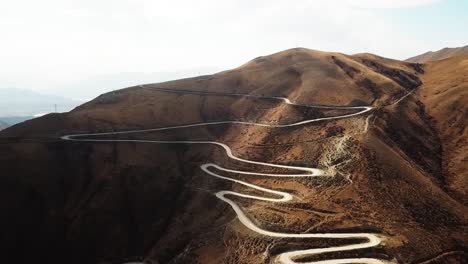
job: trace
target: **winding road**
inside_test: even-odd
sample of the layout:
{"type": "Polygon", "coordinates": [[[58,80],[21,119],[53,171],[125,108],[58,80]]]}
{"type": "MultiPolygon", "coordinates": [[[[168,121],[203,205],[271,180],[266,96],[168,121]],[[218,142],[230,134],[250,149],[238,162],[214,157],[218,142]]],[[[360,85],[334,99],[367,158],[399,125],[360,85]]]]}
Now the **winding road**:
{"type": "Polygon", "coordinates": [[[239,220],[244,226],[252,231],[265,236],[280,238],[315,238],[338,239],[352,239],[362,241],[341,246],[289,251],[277,256],[276,261],[285,264],[308,263],[332,264],[351,263],[363,263],[376,264],[389,263],[385,260],[373,258],[357,258],[331,259],[309,262],[297,262],[300,258],[325,253],[346,251],[369,248],[377,246],[381,243],[381,238],[378,234],[368,233],[284,233],[265,230],[253,223],[250,219],[231,197],[240,197],[275,203],[292,201],[294,197],[289,193],[261,187],[247,182],[221,175],[218,173],[226,172],[247,175],[253,175],[267,177],[315,177],[326,176],[323,169],[282,165],[244,159],[234,155],[230,147],[223,143],[211,141],[192,141],[188,140],[182,141],[143,140],[131,139],[105,139],[91,138],[95,136],[116,135],[168,130],[190,128],[194,127],[227,124],[249,125],[276,128],[299,126],[318,121],[342,119],[362,115],[374,109],[368,106],[347,107],[339,106],[314,106],[302,105],[291,102],[288,98],[272,96],[261,96],[242,94],[224,94],[183,90],[171,90],[160,88],[149,88],[141,85],[141,89],[157,90],[161,92],[189,93],[205,95],[230,96],[240,96],[279,100],[291,105],[315,108],[356,110],[355,113],[323,118],[310,119],[288,124],[270,124],[236,121],[224,121],[190,124],[150,129],[95,133],[65,135],[60,138],[64,140],[86,142],[132,142],[158,144],[208,144],[223,148],[229,158],[245,163],[290,170],[295,173],[284,174],[264,173],[249,171],[242,171],[225,168],[216,164],[208,163],[201,165],[201,169],[209,175],[221,179],[233,182],[262,192],[269,195],[269,197],[245,194],[227,190],[223,190],[215,193],[216,197],[230,205],[235,212],[239,220]]]}

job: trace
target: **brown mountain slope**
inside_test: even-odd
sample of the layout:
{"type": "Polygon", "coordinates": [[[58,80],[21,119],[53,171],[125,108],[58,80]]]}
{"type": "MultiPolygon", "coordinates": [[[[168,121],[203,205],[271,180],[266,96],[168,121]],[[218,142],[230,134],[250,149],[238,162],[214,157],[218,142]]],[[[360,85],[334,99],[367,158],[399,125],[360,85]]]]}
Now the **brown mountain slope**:
{"type": "MultiPolygon", "coordinates": [[[[259,57],[238,68],[213,75],[186,79],[145,86],[149,88],[154,87],[192,91],[284,96],[295,102],[303,104],[334,105],[344,106],[356,105],[386,104],[400,97],[408,91],[420,85],[420,79],[416,76],[421,70],[417,64],[399,62],[392,66],[395,61],[378,57],[367,59],[363,57],[354,57],[337,53],[331,53],[302,49],[293,49],[264,57],[259,57]]],[[[204,118],[193,115],[200,103],[187,97],[189,105],[180,105],[172,112],[170,106],[184,100],[182,93],[177,95],[154,93],[139,86],[105,94],[65,115],[52,115],[9,129],[4,135],[20,136],[62,134],[75,131],[87,131],[128,129],[170,125],[182,123],[202,122],[204,118]],[[51,122],[49,126],[35,126],[40,122],[51,122]]],[[[228,110],[235,112],[241,119],[247,111],[240,107],[228,110]]],[[[239,98],[228,98],[230,104],[237,102],[239,98]]],[[[226,104],[221,103],[219,107],[225,108],[226,104]]]]}
{"type": "Polygon", "coordinates": [[[429,115],[433,117],[438,131],[443,144],[443,172],[445,182],[460,200],[468,204],[468,200],[466,198],[468,194],[468,175],[466,165],[468,161],[468,55],[464,55],[440,61],[427,63],[425,67],[427,74],[422,76],[423,83],[422,87],[418,90],[418,97],[424,104],[429,115]]]}
{"type": "Polygon", "coordinates": [[[229,145],[237,156],[252,160],[320,168],[332,177],[297,178],[273,178],[226,173],[230,176],[264,187],[293,193],[295,199],[286,203],[272,203],[237,197],[233,198],[256,224],[266,230],[300,233],[337,232],[373,232],[385,237],[383,244],[373,248],[323,254],[311,258],[320,260],[348,257],[368,257],[407,263],[461,260],[466,257],[468,210],[462,202],[467,196],[453,195],[445,173],[446,158],[441,152],[445,145],[441,123],[430,119],[438,110],[420,95],[418,89],[426,87],[421,80],[428,80],[435,66],[396,61],[369,54],[349,55],[301,49],[292,49],[253,60],[238,68],[212,75],[129,88],[105,94],[66,114],[52,114],[14,126],[0,133],[0,171],[9,173],[0,174],[0,209],[7,217],[0,218],[2,260],[18,263],[117,263],[144,258],[152,263],[274,263],[277,256],[284,251],[349,244],[351,240],[272,238],[255,233],[240,223],[231,208],[213,195],[217,191],[228,190],[257,195],[251,188],[212,177],[200,169],[200,165],[209,162],[237,170],[271,172],[272,168],[244,163],[227,158],[223,149],[209,145],[157,144],[130,142],[73,142],[60,140],[60,136],[73,133],[115,131],[161,127],[202,122],[233,120],[271,124],[286,124],[304,120],[352,113],[356,110],[310,108],[285,104],[277,99],[226,95],[236,93],[264,96],[283,96],[302,104],[337,105],[370,105],[376,108],[372,112],[350,118],[316,122],[301,126],[280,128],[225,124],[164,131],[98,136],[103,139],[174,140],[214,140],[229,145]],[[418,92],[398,101],[405,95],[413,91],[418,92]]]}
{"type": "Polygon", "coordinates": [[[458,56],[468,55],[468,46],[463,46],[465,47],[448,48],[444,48],[435,52],[431,51],[406,59],[405,61],[409,62],[418,63],[423,63],[445,59],[458,56]]]}

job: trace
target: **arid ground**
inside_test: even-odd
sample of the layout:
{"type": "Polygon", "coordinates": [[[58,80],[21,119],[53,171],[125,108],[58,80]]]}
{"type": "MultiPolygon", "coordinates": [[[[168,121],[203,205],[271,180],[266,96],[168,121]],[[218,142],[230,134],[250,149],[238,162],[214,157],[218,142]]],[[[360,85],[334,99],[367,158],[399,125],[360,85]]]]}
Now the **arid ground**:
{"type": "Polygon", "coordinates": [[[237,68],[212,75],[132,87],[104,94],[68,113],[51,114],[16,125],[0,132],[0,209],[3,213],[0,223],[0,256],[5,263],[121,263],[135,261],[151,263],[278,263],[287,252],[322,248],[319,254],[305,254],[293,259],[296,263],[342,259],[360,260],[364,263],[464,263],[468,257],[468,180],[467,176],[468,55],[456,54],[443,59],[405,62],[367,54],[348,55],[297,48],[257,58],[237,68]],[[322,238],[311,234],[372,234],[380,239],[377,245],[349,250],[333,250],[326,252],[322,249],[366,244],[366,237],[322,238]],[[236,204],[253,226],[269,232],[301,235],[289,237],[260,233],[249,227],[222,196],[236,204]],[[314,168],[321,173],[316,177],[277,177],[278,175],[307,173],[296,168],[314,168]],[[242,183],[292,195],[282,202],[257,199],[248,196],[278,199],[282,197],[242,183]],[[189,143],[194,141],[218,142],[228,146],[234,156],[255,163],[232,159],[220,145],[189,143]],[[228,170],[211,167],[210,172],[236,181],[215,177],[202,168],[206,164],[215,164],[228,170]],[[67,138],[80,140],[64,140],[64,135],[88,134],[67,138]],[[147,130],[193,124],[179,128],[147,130]],[[171,144],[166,141],[187,143],[171,144]]]}

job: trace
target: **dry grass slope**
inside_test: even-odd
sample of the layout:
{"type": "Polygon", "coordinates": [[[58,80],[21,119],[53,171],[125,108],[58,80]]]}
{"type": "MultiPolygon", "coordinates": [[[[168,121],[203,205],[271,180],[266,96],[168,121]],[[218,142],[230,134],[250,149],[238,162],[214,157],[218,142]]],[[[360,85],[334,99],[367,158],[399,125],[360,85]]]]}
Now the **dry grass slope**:
{"type": "Polygon", "coordinates": [[[430,51],[420,55],[410,58],[409,57],[406,61],[408,62],[423,63],[445,59],[458,56],[468,55],[468,46],[463,46],[465,47],[449,48],[445,48],[434,52],[430,51]]]}

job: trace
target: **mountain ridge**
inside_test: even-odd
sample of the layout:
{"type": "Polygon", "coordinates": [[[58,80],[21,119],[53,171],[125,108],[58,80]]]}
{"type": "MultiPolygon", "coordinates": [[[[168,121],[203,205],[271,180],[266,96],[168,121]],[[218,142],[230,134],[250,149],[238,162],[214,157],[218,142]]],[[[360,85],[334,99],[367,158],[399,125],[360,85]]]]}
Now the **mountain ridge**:
{"type": "Polygon", "coordinates": [[[408,62],[423,63],[432,61],[436,61],[446,59],[456,56],[468,55],[468,45],[462,47],[448,48],[444,48],[437,51],[429,51],[425,53],[404,60],[408,62]]]}
{"type": "Polygon", "coordinates": [[[0,110],[0,118],[5,117],[13,117],[18,116],[31,117],[37,114],[41,114],[53,112],[56,110],[62,112],[71,110],[79,104],[79,101],[66,98],[59,96],[39,93],[31,90],[15,88],[0,88],[0,104],[2,107],[0,110]]]}
{"type": "MultiPolygon", "coordinates": [[[[444,102],[442,109],[428,99],[440,91],[435,88],[443,75],[438,73],[439,62],[424,64],[404,62],[367,54],[350,55],[317,51],[299,48],[259,57],[237,68],[206,76],[132,87],[103,94],[68,113],[47,115],[12,127],[0,133],[0,171],[11,172],[0,177],[0,210],[12,212],[11,217],[0,219],[5,236],[0,237],[0,246],[9,249],[3,259],[24,263],[40,260],[50,263],[62,263],[65,257],[72,263],[115,263],[144,260],[159,263],[272,263],[283,253],[298,249],[325,248],[348,243],[346,241],[279,239],[261,235],[246,228],[227,205],[215,197],[214,193],[224,190],[258,196],[257,191],[240,184],[209,177],[199,166],[208,162],[237,171],[260,171],[267,174],[288,173],[280,168],[266,168],[258,164],[247,164],[228,158],[224,149],[202,145],[192,146],[180,144],[147,144],[146,141],[215,141],[228,145],[235,156],[259,162],[319,168],[330,176],[301,179],[287,178],[273,179],[259,175],[237,175],[232,171],[216,171],[255,185],[292,193],[294,200],[284,204],[235,198],[236,203],[255,224],[266,230],[287,233],[375,233],[385,237],[385,242],[375,247],[349,252],[333,252],[320,256],[307,256],[311,260],[365,257],[405,263],[424,261],[440,254],[444,262],[465,258],[467,211],[461,189],[453,188],[453,182],[463,182],[465,178],[447,174],[447,158],[453,143],[449,139],[464,139],[458,132],[464,121],[442,118],[463,89],[457,88],[464,76],[452,75],[453,82],[443,89],[451,92],[435,100],[444,102]],[[364,106],[373,107],[367,114],[334,120],[324,120],[297,127],[269,128],[260,125],[226,124],[195,126],[189,124],[229,121],[274,125],[352,114],[352,109],[322,106],[364,106]],[[59,140],[62,135],[121,131],[89,137],[110,142],[77,142],[59,140]],[[191,129],[140,130],[186,125],[191,129]],[[457,255],[443,253],[461,250],[457,255]]],[[[465,105],[461,100],[454,107],[463,113],[465,105]]],[[[463,67],[463,59],[456,64],[448,63],[452,67],[463,67]]]]}

